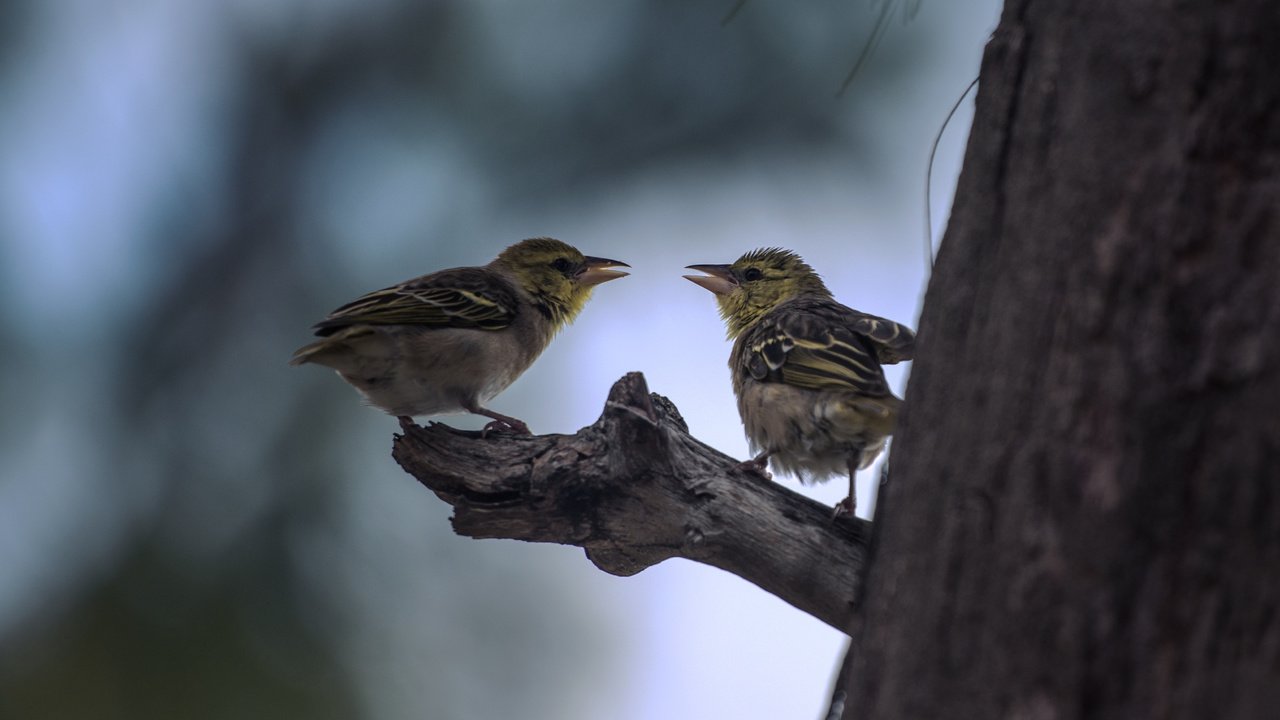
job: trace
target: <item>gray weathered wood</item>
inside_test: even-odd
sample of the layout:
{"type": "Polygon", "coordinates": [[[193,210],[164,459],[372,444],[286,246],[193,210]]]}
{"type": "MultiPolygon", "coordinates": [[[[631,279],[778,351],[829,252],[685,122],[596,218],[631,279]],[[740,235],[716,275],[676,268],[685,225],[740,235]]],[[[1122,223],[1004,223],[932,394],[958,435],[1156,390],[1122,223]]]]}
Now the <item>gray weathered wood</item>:
{"type": "Polygon", "coordinates": [[[649,393],[641,373],[629,373],[613,386],[600,419],[573,435],[512,436],[503,434],[486,437],[436,424],[423,427],[406,423],[394,441],[393,457],[407,471],[454,508],[453,527],[458,534],[475,538],[507,538],[581,546],[597,568],[627,577],[668,558],[681,557],[730,571],[843,632],[848,629],[865,559],[870,524],[860,519],[831,520],[831,509],[768,480],[734,469],[738,462],[691,437],[675,406],[661,396],[649,393]]]}

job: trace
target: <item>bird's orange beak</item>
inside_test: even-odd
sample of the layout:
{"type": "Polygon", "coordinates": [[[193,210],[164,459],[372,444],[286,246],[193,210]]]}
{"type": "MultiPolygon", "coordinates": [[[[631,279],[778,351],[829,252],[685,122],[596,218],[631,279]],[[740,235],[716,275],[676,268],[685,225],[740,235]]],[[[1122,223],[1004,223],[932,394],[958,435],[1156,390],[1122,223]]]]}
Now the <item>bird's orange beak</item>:
{"type": "Polygon", "coordinates": [[[584,268],[577,273],[576,279],[579,284],[587,286],[592,286],[628,275],[629,273],[623,271],[610,269],[616,267],[631,267],[625,263],[616,260],[587,256],[585,260],[584,268]]]}
{"type": "Polygon", "coordinates": [[[701,276],[685,275],[683,277],[717,295],[724,295],[730,293],[738,286],[738,282],[734,278],[729,265],[700,264],[687,266],[687,269],[695,270],[706,274],[701,276]]]}

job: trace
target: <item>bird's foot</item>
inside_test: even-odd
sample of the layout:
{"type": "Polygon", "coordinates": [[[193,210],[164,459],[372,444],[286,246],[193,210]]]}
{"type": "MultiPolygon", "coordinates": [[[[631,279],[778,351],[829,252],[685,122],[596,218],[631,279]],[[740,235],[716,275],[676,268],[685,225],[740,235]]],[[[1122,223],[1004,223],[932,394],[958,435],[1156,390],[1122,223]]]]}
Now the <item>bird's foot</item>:
{"type": "Polygon", "coordinates": [[[532,435],[531,431],[524,422],[514,418],[506,418],[504,419],[495,419],[485,425],[481,432],[481,438],[487,438],[491,433],[498,432],[519,435],[532,435]]]}
{"type": "Polygon", "coordinates": [[[402,416],[397,416],[401,430],[406,432],[417,425],[410,416],[400,415],[402,416]]]}
{"type": "Polygon", "coordinates": [[[767,470],[768,462],[768,457],[759,457],[744,461],[736,465],[734,469],[741,472],[758,476],[765,480],[772,480],[772,474],[767,470]]]}
{"type": "Polygon", "coordinates": [[[532,435],[531,431],[523,421],[476,405],[464,405],[465,409],[474,414],[490,417],[492,421],[485,425],[481,432],[481,438],[487,438],[490,433],[497,432],[520,435],[532,435]]]}
{"type": "Polygon", "coordinates": [[[842,500],[835,505],[832,514],[832,520],[842,517],[846,517],[851,518],[856,517],[856,501],[850,496],[842,500]]]}

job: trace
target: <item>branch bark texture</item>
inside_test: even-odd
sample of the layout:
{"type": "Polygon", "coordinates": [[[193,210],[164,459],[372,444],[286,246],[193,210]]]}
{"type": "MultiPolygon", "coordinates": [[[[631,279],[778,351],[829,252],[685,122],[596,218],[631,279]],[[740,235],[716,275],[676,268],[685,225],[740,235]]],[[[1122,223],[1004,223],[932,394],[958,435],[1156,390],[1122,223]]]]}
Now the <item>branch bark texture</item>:
{"type": "Polygon", "coordinates": [[[629,576],[668,558],[679,557],[701,562],[735,574],[844,632],[849,626],[867,556],[868,523],[855,519],[832,520],[830,509],[761,477],[735,469],[738,462],[691,437],[676,408],[664,397],[649,393],[642,375],[632,372],[613,385],[600,420],[572,435],[517,436],[495,435],[485,438],[439,424],[403,426],[392,451],[399,465],[454,508],[453,527],[458,534],[475,538],[506,538],[580,546],[597,567],[614,575],[629,576]]]}

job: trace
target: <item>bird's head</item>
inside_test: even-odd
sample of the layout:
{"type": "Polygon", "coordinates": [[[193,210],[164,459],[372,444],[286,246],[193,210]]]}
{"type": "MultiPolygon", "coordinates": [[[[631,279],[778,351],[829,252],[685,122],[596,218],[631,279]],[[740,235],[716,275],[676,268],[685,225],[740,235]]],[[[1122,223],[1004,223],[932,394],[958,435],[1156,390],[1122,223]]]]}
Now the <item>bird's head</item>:
{"type": "Polygon", "coordinates": [[[794,252],[779,248],[765,248],[746,253],[730,265],[703,264],[686,267],[706,274],[700,276],[688,275],[684,277],[715,294],[720,313],[726,322],[730,339],[734,338],[782,302],[806,294],[830,295],[818,274],[794,252]]]}
{"type": "Polygon", "coordinates": [[[619,261],[583,255],[578,249],[564,242],[550,238],[525,239],[507,248],[490,264],[508,272],[533,299],[540,310],[547,314],[557,327],[572,321],[585,305],[595,285],[629,274],[612,268],[629,266],[619,261]]]}

